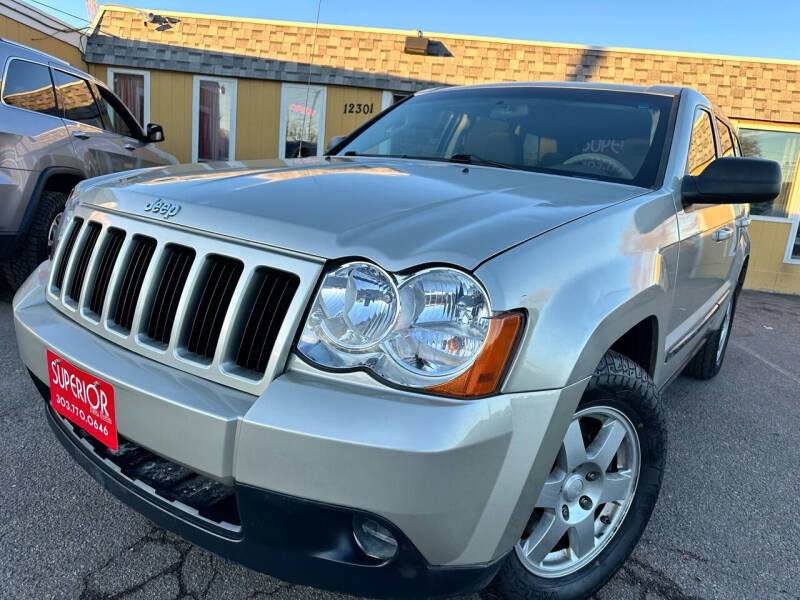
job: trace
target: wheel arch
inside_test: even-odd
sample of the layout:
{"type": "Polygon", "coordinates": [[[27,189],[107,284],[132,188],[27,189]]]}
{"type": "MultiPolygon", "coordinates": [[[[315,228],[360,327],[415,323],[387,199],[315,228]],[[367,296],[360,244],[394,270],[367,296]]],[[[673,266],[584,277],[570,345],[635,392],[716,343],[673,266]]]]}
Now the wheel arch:
{"type": "Polygon", "coordinates": [[[13,255],[20,243],[28,233],[42,195],[46,191],[62,191],[68,194],[74,186],[86,178],[85,174],[77,168],[67,167],[47,167],[39,174],[30,194],[17,232],[0,248],[0,254],[3,258],[13,255]]]}

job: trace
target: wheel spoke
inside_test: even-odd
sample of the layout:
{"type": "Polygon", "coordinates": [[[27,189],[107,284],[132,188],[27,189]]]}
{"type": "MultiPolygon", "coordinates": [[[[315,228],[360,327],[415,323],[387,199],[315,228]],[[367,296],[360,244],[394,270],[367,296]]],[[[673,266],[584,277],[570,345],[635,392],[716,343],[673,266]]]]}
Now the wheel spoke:
{"type": "Polygon", "coordinates": [[[566,471],[571,471],[576,468],[587,460],[587,455],[580,427],[579,420],[576,419],[571,422],[569,426],[563,442],[563,448],[566,465],[566,471]]]}
{"type": "Polygon", "coordinates": [[[615,502],[620,503],[627,499],[632,481],[632,476],[630,472],[619,472],[606,474],[602,491],[598,500],[598,504],[604,504],[610,502],[615,502]]]}
{"type": "Polygon", "coordinates": [[[616,420],[610,420],[603,425],[595,438],[590,445],[587,454],[588,458],[599,466],[604,471],[608,468],[614,456],[617,452],[626,434],[624,426],[616,420]]]}
{"type": "Polygon", "coordinates": [[[561,494],[561,488],[565,477],[563,473],[555,476],[552,474],[548,478],[542,489],[535,506],[542,508],[557,508],[561,494]]]}
{"type": "Polygon", "coordinates": [[[567,525],[554,514],[549,513],[545,513],[540,520],[530,535],[525,541],[522,549],[526,556],[532,561],[537,564],[541,563],[544,559],[552,550],[567,530],[567,525]]]}
{"type": "Polygon", "coordinates": [[[593,550],[595,545],[595,533],[594,514],[589,514],[585,519],[570,527],[568,534],[570,549],[576,558],[581,558],[593,550]]]}

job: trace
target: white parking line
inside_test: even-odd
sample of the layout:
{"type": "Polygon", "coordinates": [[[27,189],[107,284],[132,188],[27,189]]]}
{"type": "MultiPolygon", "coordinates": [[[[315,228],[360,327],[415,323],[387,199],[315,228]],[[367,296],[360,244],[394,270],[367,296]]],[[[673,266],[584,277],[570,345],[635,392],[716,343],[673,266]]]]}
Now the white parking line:
{"type": "Polygon", "coordinates": [[[768,359],[739,342],[731,340],[731,343],[735,346],[761,361],[765,364],[797,383],[800,384],[800,377],[775,364],[768,359]]]}

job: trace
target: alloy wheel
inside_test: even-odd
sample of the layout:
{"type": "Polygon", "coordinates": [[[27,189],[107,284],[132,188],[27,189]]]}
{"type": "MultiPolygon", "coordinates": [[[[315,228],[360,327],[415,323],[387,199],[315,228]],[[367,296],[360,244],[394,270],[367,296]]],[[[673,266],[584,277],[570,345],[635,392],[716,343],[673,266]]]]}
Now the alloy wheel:
{"type": "Polygon", "coordinates": [[[537,501],[535,510],[523,537],[515,547],[516,554],[524,566],[535,575],[548,578],[562,577],[578,570],[593,560],[607,545],[617,532],[627,513],[636,491],[641,463],[641,450],[636,430],[628,417],[617,409],[606,406],[595,406],[578,411],[569,426],[557,458],[537,501]]]}
{"type": "Polygon", "coordinates": [[[47,235],[47,247],[48,253],[51,253],[59,228],[63,215],[63,211],[59,211],[53,218],[49,227],[47,235]]]}

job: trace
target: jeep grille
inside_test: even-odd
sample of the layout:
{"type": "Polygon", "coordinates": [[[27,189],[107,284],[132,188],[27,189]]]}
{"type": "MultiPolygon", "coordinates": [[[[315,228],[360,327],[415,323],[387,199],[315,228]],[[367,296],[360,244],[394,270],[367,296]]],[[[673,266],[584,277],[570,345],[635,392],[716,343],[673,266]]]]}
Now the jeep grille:
{"type": "Polygon", "coordinates": [[[321,265],[298,259],[289,259],[251,248],[246,250],[231,242],[215,242],[167,227],[144,226],[120,227],[120,223],[109,224],[105,214],[73,218],[55,257],[49,287],[49,300],[74,319],[120,345],[191,372],[257,394],[282,365],[275,362],[286,357],[294,332],[285,326],[288,313],[292,316],[291,328],[297,327],[303,305],[321,265]],[[302,298],[296,299],[302,278],[295,273],[268,264],[294,262],[307,278],[302,298]]]}

